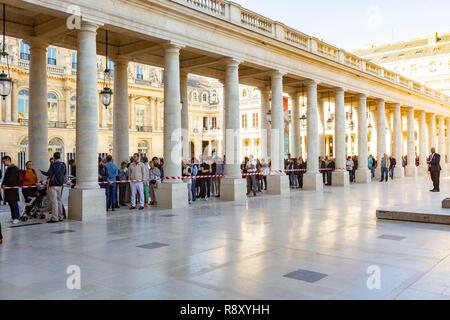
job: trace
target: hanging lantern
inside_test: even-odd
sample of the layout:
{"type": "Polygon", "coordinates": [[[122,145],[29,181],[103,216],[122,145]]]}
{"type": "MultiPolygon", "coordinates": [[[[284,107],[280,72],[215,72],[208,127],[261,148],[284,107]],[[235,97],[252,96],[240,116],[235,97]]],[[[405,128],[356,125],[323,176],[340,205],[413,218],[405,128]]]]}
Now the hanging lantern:
{"type": "Polygon", "coordinates": [[[305,112],[306,107],[305,102],[304,88],[304,84],[302,84],[302,99],[301,110],[304,112],[300,118],[301,124],[304,128],[307,126],[307,116],[305,112]]]}
{"type": "Polygon", "coordinates": [[[2,52],[0,53],[1,57],[5,59],[7,68],[7,72],[6,74],[4,69],[0,74],[0,94],[3,98],[5,101],[5,98],[11,94],[12,82],[10,75],[9,60],[9,56],[7,52],[6,51],[6,6],[7,5],[3,4],[3,41],[2,52]]]}
{"type": "Polygon", "coordinates": [[[109,69],[108,62],[108,31],[105,31],[106,37],[106,67],[104,71],[104,77],[103,90],[100,92],[102,103],[105,107],[106,108],[111,104],[113,92],[111,88],[111,70],[109,69]]]}

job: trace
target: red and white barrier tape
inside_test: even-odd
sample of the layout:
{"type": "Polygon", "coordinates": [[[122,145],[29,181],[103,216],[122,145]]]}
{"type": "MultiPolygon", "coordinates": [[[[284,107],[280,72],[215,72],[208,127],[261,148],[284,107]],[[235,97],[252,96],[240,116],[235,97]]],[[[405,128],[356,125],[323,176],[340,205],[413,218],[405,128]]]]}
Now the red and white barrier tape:
{"type": "MultiPolygon", "coordinates": [[[[226,175],[202,175],[198,176],[168,176],[164,177],[164,180],[197,180],[213,178],[224,178],[226,175]]],[[[101,185],[108,185],[117,184],[132,183],[149,182],[153,180],[121,180],[119,181],[105,181],[97,182],[101,185]]],[[[5,190],[14,189],[31,189],[41,187],[48,187],[44,184],[37,184],[30,186],[1,186],[1,189],[5,190]]],[[[276,174],[283,173],[308,172],[306,169],[289,169],[287,170],[271,170],[269,174],[270,175],[274,173],[276,174]]],[[[268,176],[267,174],[261,173],[244,173],[240,175],[244,178],[250,176],[268,176]]],[[[326,169],[320,169],[320,172],[331,171],[346,171],[346,169],[326,169]]],[[[74,179],[69,179],[64,186],[72,186],[75,184],[71,183],[74,179]]]]}

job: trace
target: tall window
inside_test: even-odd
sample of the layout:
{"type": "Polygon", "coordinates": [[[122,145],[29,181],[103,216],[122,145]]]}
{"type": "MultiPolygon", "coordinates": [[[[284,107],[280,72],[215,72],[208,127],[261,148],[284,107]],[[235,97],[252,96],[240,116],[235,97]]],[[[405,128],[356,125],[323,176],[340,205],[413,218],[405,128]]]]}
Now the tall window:
{"type": "Polygon", "coordinates": [[[77,54],[76,52],[72,52],[71,55],[71,61],[72,69],[77,69],[77,54]]]}
{"type": "Polygon", "coordinates": [[[72,96],[70,102],[70,118],[71,124],[74,124],[76,120],[76,96],[72,96]]]}
{"type": "Polygon", "coordinates": [[[59,117],[59,104],[57,95],[51,92],[49,93],[48,94],[48,120],[54,122],[58,121],[59,117]]]}
{"type": "Polygon", "coordinates": [[[137,80],[143,80],[143,69],[142,65],[138,64],[136,68],[136,76],[137,80]]]}
{"type": "Polygon", "coordinates": [[[50,65],[55,65],[57,64],[56,55],[56,48],[53,48],[51,47],[47,49],[47,53],[48,63],[50,65]]]}
{"type": "Polygon", "coordinates": [[[148,141],[139,141],[138,144],[138,153],[142,155],[147,155],[149,151],[148,141]]]}
{"type": "Polygon", "coordinates": [[[198,93],[197,91],[193,91],[192,94],[192,98],[193,102],[198,102],[198,93]]]}
{"type": "Polygon", "coordinates": [[[143,108],[139,108],[137,111],[137,126],[144,126],[145,124],[145,110],[143,108]]]}
{"type": "Polygon", "coordinates": [[[244,98],[248,98],[248,90],[246,89],[244,89],[242,93],[242,97],[244,98]]]}
{"type": "Polygon", "coordinates": [[[204,130],[208,130],[209,129],[208,122],[208,117],[203,117],[203,128],[204,130]]]}
{"type": "Polygon", "coordinates": [[[64,144],[62,140],[58,138],[54,138],[49,141],[48,150],[49,156],[54,156],[52,155],[56,152],[58,152],[62,155],[64,155],[64,144]]]}
{"type": "Polygon", "coordinates": [[[18,118],[23,120],[24,119],[28,119],[29,101],[29,92],[27,89],[23,89],[19,91],[18,96],[18,118]]]}
{"type": "Polygon", "coordinates": [[[241,117],[241,126],[243,129],[247,129],[248,127],[248,123],[247,114],[242,114],[241,117]]]}
{"type": "Polygon", "coordinates": [[[202,96],[202,102],[208,102],[208,94],[207,93],[203,93],[202,96]]]}
{"type": "Polygon", "coordinates": [[[29,45],[23,42],[21,42],[20,49],[20,59],[23,60],[30,60],[30,49],[29,45]]]}
{"type": "Polygon", "coordinates": [[[212,117],[212,127],[213,129],[217,129],[217,118],[216,117],[212,117]]]}
{"type": "Polygon", "coordinates": [[[252,116],[252,127],[254,128],[258,128],[259,126],[259,117],[258,113],[253,113],[252,116]]]}

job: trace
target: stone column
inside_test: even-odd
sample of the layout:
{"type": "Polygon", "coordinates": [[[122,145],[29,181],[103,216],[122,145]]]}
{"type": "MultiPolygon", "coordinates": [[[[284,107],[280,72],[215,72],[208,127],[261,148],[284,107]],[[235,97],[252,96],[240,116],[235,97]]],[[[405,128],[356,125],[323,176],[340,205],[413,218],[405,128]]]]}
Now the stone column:
{"type": "Polygon", "coordinates": [[[182,157],[186,160],[190,159],[189,128],[189,108],[188,85],[188,73],[182,71],[181,76],[181,99],[182,103],[181,118],[181,127],[183,132],[182,135],[182,157]]]}
{"type": "Polygon", "coordinates": [[[224,100],[225,104],[224,109],[225,133],[225,153],[226,157],[225,164],[225,173],[226,177],[222,179],[221,186],[221,198],[226,201],[245,200],[246,186],[245,180],[241,179],[240,164],[241,145],[240,126],[239,77],[239,62],[233,59],[229,59],[226,63],[226,71],[224,89],[224,100]]]}
{"type": "Polygon", "coordinates": [[[270,135],[270,125],[267,120],[267,113],[271,110],[270,101],[270,87],[264,87],[260,88],[261,96],[261,122],[260,120],[261,126],[261,135],[260,137],[261,141],[260,146],[261,144],[261,158],[265,159],[268,164],[270,156],[271,147],[270,140],[271,140],[270,135]]]}
{"type": "Polygon", "coordinates": [[[17,80],[13,80],[12,83],[12,89],[11,94],[12,98],[11,105],[11,109],[12,115],[11,115],[13,124],[18,122],[18,107],[17,103],[18,95],[18,84],[17,86],[18,81],[17,80]]]}
{"type": "MultiPolygon", "coordinates": [[[[180,77],[180,46],[174,44],[170,44],[165,47],[164,86],[164,136],[163,140],[164,150],[164,166],[165,176],[170,177],[176,177],[181,175],[182,149],[181,111],[182,107],[181,102],[180,77]]],[[[170,209],[177,208],[183,208],[188,206],[188,195],[186,191],[186,185],[180,180],[166,180],[160,187],[158,191],[158,201],[162,208],[170,209]]]]}
{"type": "Polygon", "coordinates": [[[301,145],[300,147],[301,142],[300,137],[301,139],[300,127],[301,129],[300,119],[301,115],[300,114],[300,97],[299,93],[295,93],[292,97],[293,98],[292,111],[292,136],[293,134],[291,153],[293,157],[298,159],[301,155],[300,153],[301,151],[301,145]]]}
{"type": "Polygon", "coordinates": [[[386,122],[385,99],[378,99],[377,102],[377,159],[378,165],[376,169],[376,178],[381,180],[381,160],[386,152],[386,122]]]}
{"type": "Polygon", "coordinates": [[[404,178],[404,170],[402,164],[402,143],[403,133],[401,113],[401,106],[399,103],[395,103],[393,106],[393,153],[392,151],[393,156],[396,160],[396,166],[394,172],[394,178],[404,178]]]}
{"type": "Polygon", "coordinates": [[[318,149],[319,144],[318,119],[318,110],[317,87],[317,81],[311,80],[306,83],[307,87],[307,145],[308,143],[307,151],[307,172],[304,176],[304,190],[323,190],[323,183],[322,176],[319,172],[318,149]]]}
{"type": "Polygon", "coordinates": [[[36,39],[28,41],[30,48],[30,61],[29,84],[29,113],[28,117],[29,121],[28,130],[29,143],[28,152],[28,159],[33,162],[34,167],[42,180],[44,176],[40,174],[40,169],[47,171],[49,166],[48,157],[48,121],[47,92],[47,44],[43,43],[36,39]]]}
{"type": "Polygon", "coordinates": [[[113,147],[115,163],[120,166],[121,161],[129,161],[130,152],[129,149],[129,129],[128,125],[129,121],[128,116],[128,60],[118,58],[114,60],[115,69],[114,72],[114,98],[113,121],[113,147]]]}
{"type": "MultiPolygon", "coordinates": [[[[279,71],[274,71],[271,76],[272,104],[272,119],[271,142],[271,170],[274,171],[284,170],[284,156],[285,152],[284,145],[284,123],[283,100],[283,74],[279,71]]],[[[289,183],[288,176],[283,173],[275,172],[268,177],[267,176],[268,190],[267,188],[268,193],[278,195],[289,190],[289,183]]]]}
{"type": "Polygon", "coordinates": [[[133,94],[130,94],[128,98],[129,98],[130,114],[130,127],[131,131],[136,131],[136,115],[135,102],[135,98],[133,94]]]}
{"type": "Polygon", "coordinates": [[[76,113],[77,118],[76,137],[77,184],[75,189],[70,189],[69,198],[69,218],[75,220],[84,221],[106,216],[104,190],[100,189],[98,183],[98,104],[99,98],[97,90],[96,37],[97,25],[86,21],[82,21],[81,28],[78,32],[77,108],[76,113]]]}
{"type": "Polygon", "coordinates": [[[319,120],[318,124],[319,136],[319,150],[318,155],[323,157],[326,155],[325,136],[325,128],[326,124],[325,115],[325,110],[324,99],[323,99],[319,97],[318,102],[318,108],[319,120]]]}
{"type": "MultiPolygon", "coordinates": [[[[447,130],[446,139],[446,160],[447,174],[450,175],[450,118],[446,118],[446,126],[447,130]]],[[[444,171],[444,168],[443,169],[444,171]]]]}
{"type": "MultiPolygon", "coordinates": [[[[432,113],[431,115],[430,113],[430,127],[429,138],[430,144],[429,149],[433,148],[436,148],[437,151],[438,147],[437,135],[436,120],[436,114],[432,113]]],[[[428,151],[429,152],[431,150],[428,150],[428,151]]]]}
{"type": "Polygon", "coordinates": [[[427,145],[427,133],[426,114],[424,110],[420,111],[419,130],[419,167],[418,172],[420,176],[424,176],[426,175],[428,170],[427,161],[427,154],[428,150],[427,145]]]}
{"type": "Polygon", "coordinates": [[[332,186],[349,186],[349,174],[346,169],[346,148],[345,144],[346,136],[345,124],[346,120],[345,107],[345,92],[343,88],[337,88],[335,92],[335,137],[334,141],[336,148],[335,161],[336,165],[336,169],[332,175],[332,186]]]}
{"type": "Polygon", "coordinates": [[[69,86],[65,84],[64,89],[64,102],[65,100],[64,107],[65,112],[64,110],[65,117],[64,121],[66,122],[66,126],[70,126],[71,119],[70,114],[71,95],[71,91],[69,86]]]}
{"type": "Polygon", "coordinates": [[[368,167],[368,135],[367,110],[367,96],[364,94],[359,94],[358,99],[358,168],[356,172],[356,182],[366,184],[371,181],[371,173],[368,167]]]}
{"type": "Polygon", "coordinates": [[[440,164],[442,169],[441,173],[441,177],[443,177],[447,176],[446,165],[445,155],[446,153],[445,132],[445,120],[444,116],[439,116],[439,131],[438,148],[438,152],[441,156],[440,164]]]}
{"type": "Polygon", "coordinates": [[[408,132],[407,133],[407,165],[405,169],[405,175],[408,177],[412,177],[416,176],[416,167],[415,144],[415,132],[414,108],[410,107],[408,108],[407,127],[408,132]]]}

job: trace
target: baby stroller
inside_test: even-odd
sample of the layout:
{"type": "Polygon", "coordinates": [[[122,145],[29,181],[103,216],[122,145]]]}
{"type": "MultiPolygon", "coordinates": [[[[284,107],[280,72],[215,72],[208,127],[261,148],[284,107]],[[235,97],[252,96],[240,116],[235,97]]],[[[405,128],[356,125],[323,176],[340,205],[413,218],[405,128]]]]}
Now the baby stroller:
{"type": "Polygon", "coordinates": [[[37,219],[37,218],[41,219],[45,219],[45,215],[42,211],[43,206],[43,202],[45,198],[47,193],[46,186],[39,185],[35,188],[31,189],[35,192],[28,197],[28,201],[25,202],[22,214],[20,219],[22,222],[26,222],[31,218],[37,219]]]}

